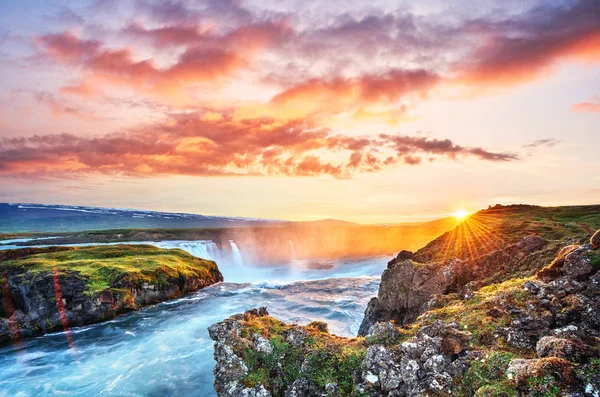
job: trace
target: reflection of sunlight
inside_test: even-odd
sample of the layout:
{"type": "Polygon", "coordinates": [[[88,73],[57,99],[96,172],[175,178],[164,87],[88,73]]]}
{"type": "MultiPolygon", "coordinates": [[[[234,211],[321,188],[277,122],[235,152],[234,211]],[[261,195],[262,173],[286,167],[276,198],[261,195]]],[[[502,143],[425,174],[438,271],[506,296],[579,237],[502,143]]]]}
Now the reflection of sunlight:
{"type": "Polygon", "coordinates": [[[56,263],[53,268],[54,286],[57,305],[58,310],[61,320],[63,327],[64,332],[70,348],[74,355],[77,360],[78,358],[77,352],[76,350],[68,322],[67,314],[66,310],[64,306],[60,284],[58,268],[56,263]]]}

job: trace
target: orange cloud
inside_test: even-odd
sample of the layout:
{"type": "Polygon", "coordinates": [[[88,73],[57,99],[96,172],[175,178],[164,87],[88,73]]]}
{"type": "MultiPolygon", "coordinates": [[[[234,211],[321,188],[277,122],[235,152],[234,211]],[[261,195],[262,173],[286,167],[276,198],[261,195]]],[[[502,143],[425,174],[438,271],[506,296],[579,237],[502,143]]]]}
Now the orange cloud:
{"type": "Polygon", "coordinates": [[[600,96],[595,96],[597,97],[593,97],[590,101],[578,103],[572,106],[572,110],[583,113],[593,113],[600,112],[600,96]]]}
{"type": "Polygon", "coordinates": [[[45,35],[37,38],[37,42],[43,49],[46,55],[60,62],[82,67],[92,78],[120,86],[127,86],[134,89],[159,93],[176,95],[193,84],[205,82],[213,83],[230,76],[236,72],[249,66],[257,52],[269,44],[275,34],[265,26],[252,26],[239,29],[227,35],[213,39],[217,45],[208,46],[204,43],[187,47],[172,66],[165,68],[158,68],[152,59],[137,61],[131,48],[123,48],[118,50],[106,49],[97,40],[83,40],[68,32],[45,35]]]}
{"type": "Polygon", "coordinates": [[[59,92],[63,94],[79,96],[84,98],[91,99],[95,99],[103,97],[103,92],[89,83],[84,82],[80,82],[68,86],[64,86],[59,89],[59,92]]]}
{"type": "Polygon", "coordinates": [[[464,61],[459,64],[457,70],[457,82],[484,88],[520,84],[531,80],[550,72],[560,61],[571,60],[600,63],[600,6],[596,0],[580,0],[570,8],[552,7],[542,6],[520,19],[497,22],[480,22],[476,30],[483,39],[483,43],[464,61]]]}
{"type": "Polygon", "coordinates": [[[381,135],[375,138],[332,135],[327,129],[319,128],[307,120],[295,120],[282,123],[268,118],[235,120],[229,116],[218,118],[206,117],[202,114],[179,114],[162,124],[142,127],[127,133],[112,134],[96,137],[81,137],[68,134],[56,135],[38,135],[27,138],[0,139],[0,173],[23,174],[57,173],[62,174],[101,173],[147,176],[167,174],[200,175],[204,176],[241,174],[246,175],[295,175],[300,176],[331,175],[338,178],[348,177],[354,172],[375,172],[400,160],[415,165],[419,154],[456,159],[467,155],[489,161],[509,161],[517,159],[516,155],[492,152],[479,148],[463,147],[451,141],[398,135],[381,135]]]}
{"type": "Polygon", "coordinates": [[[293,86],[273,97],[270,102],[276,109],[283,110],[296,116],[318,113],[332,114],[355,109],[360,110],[372,104],[393,104],[401,99],[415,94],[422,96],[439,81],[439,77],[433,73],[425,70],[391,70],[385,73],[376,75],[366,75],[351,79],[335,78],[329,80],[323,79],[313,79],[293,86]]]}
{"type": "Polygon", "coordinates": [[[35,92],[33,95],[37,102],[46,105],[54,117],[61,118],[67,116],[71,116],[87,120],[97,120],[98,118],[94,113],[83,109],[66,101],[66,100],[59,98],[52,94],[47,92],[35,92]]]}

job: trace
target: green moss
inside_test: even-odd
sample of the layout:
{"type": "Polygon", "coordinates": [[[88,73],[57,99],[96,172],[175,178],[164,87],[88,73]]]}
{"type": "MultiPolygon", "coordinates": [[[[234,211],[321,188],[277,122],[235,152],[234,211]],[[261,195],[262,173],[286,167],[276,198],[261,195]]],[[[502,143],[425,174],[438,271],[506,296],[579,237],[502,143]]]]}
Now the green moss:
{"type": "Polygon", "coordinates": [[[562,390],[560,386],[557,383],[554,377],[550,375],[545,375],[547,376],[531,377],[527,380],[527,389],[530,396],[535,397],[559,397],[565,395],[565,390],[562,390]]]}
{"type": "Polygon", "coordinates": [[[600,269],[600,251],[591,251],[586,255],[590,258],[590,262],[592,266],[596,269],[600,269]]]}
{"type": "Polygon", "coordinates": [[[352,375],[360,366],[366,354],[366,347],[362,338],[356,339],[341,338],[322,331],[324,323],[318,323],[311,326],[302,327],[307,334],[305,342],[301,345],[294,346],[286,341],[286,334],[296,326],[291,326],[271,317],[248,317],[244,322],[244,327],[239,334],[242,338],[247,339],[249,343],[239,342],[236,346],[247,346],[241,351],[236,351],[242,357],[248,368],[248,375],[242,380],[245,386],[254,387],[260,384],[269,390],[273,396],[283,396],[284,392],[296,379],[304,378],[323,389],[327,383],[336,384],[340,396],[362,396],[353,389],[352,375]],[[272,351],[266,354],[249,347],[257,334],[268,339],[272,347],[272,351]]]}
{"type": "Polygon", "coordinates": [[[41,272],[52,272],[55,266],[60,274],[75,272],[81,275],[86,281],[87,292],[92,294],[111,287],[118,277],[123,277],[132,283],[147,283],[157,285],[163,285],[170,279],[183,276],[188,277],[210,278],[217,274],[218,270],[214,262],[198,258],[178,249],[167,250],[148,245],[112,245],[108,246],[75,247],[40,249],[14,250],[11,252],[16,259],[3,260],[2,267],[21,267],[32,273],[41,272]]]}
{"type": "Polygon", "coordinates": [[[509,397],[516,396],[517,393],[513,386],[506,380],[505,373],[511,360],[515,357],[513,354],[505,352],[492,352],[480,361],[474,361],[463,378],[459,380],[457,390],[461,396],[473,396],[476,392],[478,396],[505,396],[509,397]]]}

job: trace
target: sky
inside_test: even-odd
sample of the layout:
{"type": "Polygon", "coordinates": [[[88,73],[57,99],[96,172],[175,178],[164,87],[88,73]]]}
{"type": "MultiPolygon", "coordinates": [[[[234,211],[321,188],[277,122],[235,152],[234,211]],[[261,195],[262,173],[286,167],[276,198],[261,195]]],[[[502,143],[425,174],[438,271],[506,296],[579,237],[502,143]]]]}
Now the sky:
{"type": "Polygon", "coordinates": [[[543,205],[600,204],[600,2],[596,0],[399,1],[231,0],[116,1],[0,0],[0,201],[116,207],[295,220],[334,218],[364,223],[391,223],[435,219],[463,208],[471,212],[495,204],[527,203],[543,205]]]}

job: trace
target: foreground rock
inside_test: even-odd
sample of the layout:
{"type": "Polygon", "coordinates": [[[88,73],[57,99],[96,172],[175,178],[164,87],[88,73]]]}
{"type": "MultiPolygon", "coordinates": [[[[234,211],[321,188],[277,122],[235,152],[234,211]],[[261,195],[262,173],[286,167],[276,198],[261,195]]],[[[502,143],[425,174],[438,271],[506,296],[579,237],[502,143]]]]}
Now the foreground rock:
{"type": "Polygon", "coordinates": [[[76,248],[68,247],[32,248],[0,252],[0,276],[2,305],[0,309],[0,344],[61,330],[67,327],[82,326],[110,319],[119,314],[180,296],[192,292],[223,280],[222,276],[214,262],[197,258],[179,250],[164,250],[152,246],[130,245],[76,248]]]}
{"type": "Polygon", "coordinates": [[[220,396],[327,396],[334,395],[343,396],[358,393],[375,396],[394,395],[416,395],[425,392],[448,393],[453,389],[453,378],[462,375],[468,367],[466,363],[471,354],[469,348],[471,333],[458,330],[458,324],[447,325],[439,322],[427,327],[423,327],[417,335],[400,344],[398,338],[398,330],[391,331],[390,325],[377,324],[372,327],[368,340],[339,338],[325,331],[319,326],[309,325],[305,327],[284,324],[269,316],[265,308],[236,315],[209,328],[209,334],[215,342],[215,389],[220,396]]]}

